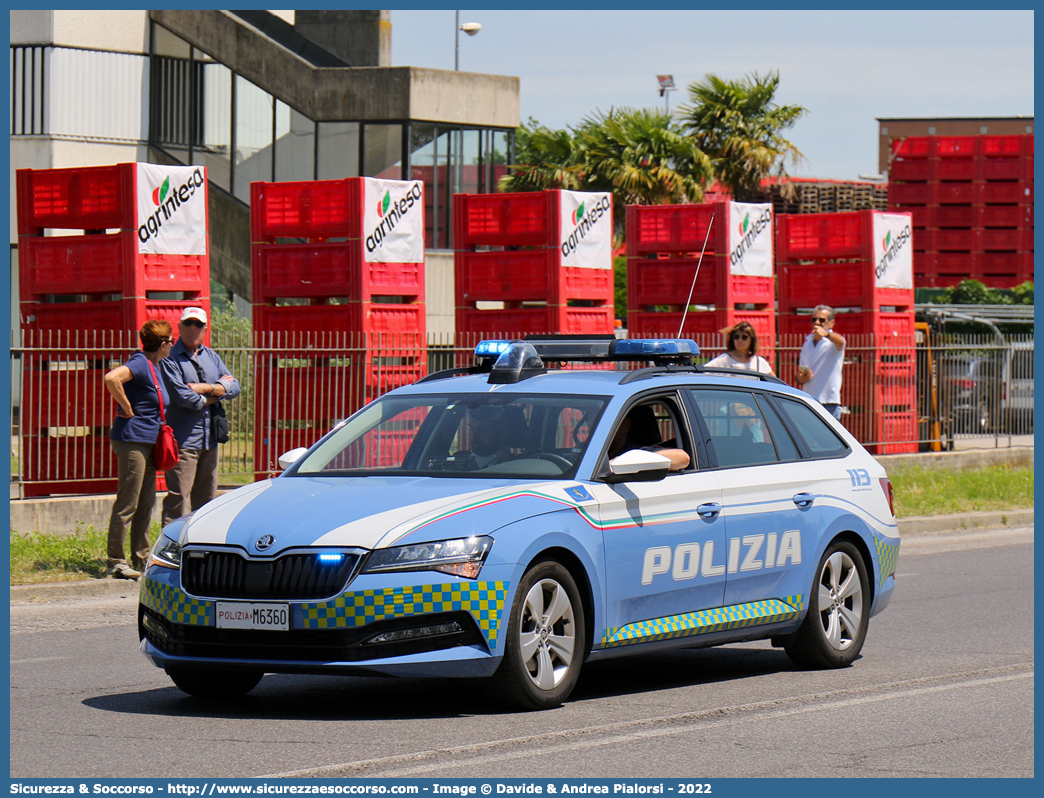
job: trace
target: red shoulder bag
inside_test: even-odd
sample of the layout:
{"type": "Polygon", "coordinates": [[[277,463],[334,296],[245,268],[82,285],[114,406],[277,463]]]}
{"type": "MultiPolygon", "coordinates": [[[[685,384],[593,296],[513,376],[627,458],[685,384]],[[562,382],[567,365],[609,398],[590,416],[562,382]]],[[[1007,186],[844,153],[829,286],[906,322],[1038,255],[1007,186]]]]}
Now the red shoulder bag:
{"type": "Polygon", "coordinates": [[[171,427],[165,423],[165,417],[163,397],[155,370],[151,360],[148,360],[149,365],[158,395],[161,420],[158,436],[154,448],[154,459],[156,470],[163,472],[171,470],[179,461],[179,448],[171,427]]]}

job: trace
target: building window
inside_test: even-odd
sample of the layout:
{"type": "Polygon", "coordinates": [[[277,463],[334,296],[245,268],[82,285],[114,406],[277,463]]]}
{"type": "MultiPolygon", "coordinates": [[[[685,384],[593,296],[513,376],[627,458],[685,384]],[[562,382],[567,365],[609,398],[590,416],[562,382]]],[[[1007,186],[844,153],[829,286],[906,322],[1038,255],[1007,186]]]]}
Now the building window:
{"type": "Polygon", "coordinates": [[[317,126],[317,156],[316,179],[340,179],[360,176],[360,124],[356,122],[319,122],[317,126]]]}
{"type": "Polygon", "coordinates": [[[195,117],[193,121],[192,164],[206,166],[209,179],[225,191],[231,191],[232,73],[228,68],[212,59],[202,51],[193,49],[193,67],[196,73],[196,79],[193,83],[195,95],[192,105],[195,117]]]}
{"type": "Polygon", "coordinates": [[[250,183],[256,181],[272,182],[273,169],[274,103],[272,95],[237,74],[235,78],[235,108],[234,173],[233,187],[235,196],[247,204],[250,200],[250,183]]]}
{"type": "Polygon", "coordinates": [[[45,51],[42,46],[20,46],[10,48],[11,102],[11,135],[40,135],[44,133],[44,84],[45,51]]]}
{"type": "Polygon", "coordinates": [[[192,111],[191,101],[192,97],[191,47],[188,43],[161,27],[154,25],[150,63],[150,106],[149,110],[150,128],[149,138],[152,143],[187,165],[190,161],[189,149],[192,111]]]}
{"type": "Polygon", "coordinates": [[[363,176],[398,180],[403,178],[402,159],[402,144],[403,124],[366,124],[364,128],[363,143],[364,155],[363,176]]]}
{"type": "Polygon", "coordinates": [[[276,181],[305,181],[315,179],[315,123],[307,117],[284,103],[277,100],[275,122],[275,161],[274,168],[276,181]]]}

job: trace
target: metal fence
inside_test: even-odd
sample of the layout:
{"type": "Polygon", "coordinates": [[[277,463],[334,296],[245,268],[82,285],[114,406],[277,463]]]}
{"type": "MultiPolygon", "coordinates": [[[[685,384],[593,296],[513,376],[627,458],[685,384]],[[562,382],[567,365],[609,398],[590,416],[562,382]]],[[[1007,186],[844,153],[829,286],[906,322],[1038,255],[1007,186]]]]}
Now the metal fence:
{"type": "MultiPolygon", "coordinates": [[[[213,330],[211,344],[243,385],[243,396],[226,404],[232,439],[220,449],[219,474],[222,484],[244,483],[277,472],[277,456],[292,448],[310,445],[338,421],[381,394],[436,370],[474,364],[473,349],[479,338],[504,336],[391,334],[329,333],[321,334],[223,333],[213,330]]],[[[941,336],[919,333],[916,338],[876,340],[873,336],[849,337],[845,355],[842,422],[875,453],[1009,446],[1033,431],[1033,336],[1015,336],[1002,340],[979,336],[941,336]]],[[[12,475],[20,496],[60,493],[109,492],[115,488],[116,467],[107,436],[116,406],[101,383],[106,371],[126,361],[136,347],[136,333],[70,332],[15,334],[11,368],[18,400],[12,411],[12,475]]],[[[802,336],[780,336],[775,349],[762,351],[782,379],[793,385],[802,336]]],[[[696,336],[707,359],[722,352],[721,335],[696,336]]]]}

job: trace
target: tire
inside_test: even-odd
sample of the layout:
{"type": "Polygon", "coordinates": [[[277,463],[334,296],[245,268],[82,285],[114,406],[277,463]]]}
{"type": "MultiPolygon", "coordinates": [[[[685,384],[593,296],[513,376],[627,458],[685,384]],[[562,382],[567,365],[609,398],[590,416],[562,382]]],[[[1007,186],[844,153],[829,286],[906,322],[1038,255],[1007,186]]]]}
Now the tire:
{"type": "Polygon", "coordinates": [[[195,697],[209,699],[225,699],[241,697],[252,690],[261,680],[263,673],[248,671],[227,671],[184,669],[169,669],[167,674],[178,688],[184,692],[195,697]]]}
{"type": "Polygon", "coordinates": [[[784,642],[784,649],[793,662],[802,667],[824,669],[847,667],[856,659],[864,643],[868,626],[871,603],[868,576],[863,558],[854,545],[846,541],[835,541],[828,548],[820,561],[810,595],[808,614],[796,633],[784,642]]]}
{"type": "Polygon", "coordinates": [[[548,560],[534,564],[523,576],[515,596],[506,633],[504,658],[493,678],[494,695],[513,707],[526,710],[541,710],[559,706],[571,693],[578,679],[585,652],[585,623],[583,605],[574,580],[566,568],[556,562],[548,560]]]}

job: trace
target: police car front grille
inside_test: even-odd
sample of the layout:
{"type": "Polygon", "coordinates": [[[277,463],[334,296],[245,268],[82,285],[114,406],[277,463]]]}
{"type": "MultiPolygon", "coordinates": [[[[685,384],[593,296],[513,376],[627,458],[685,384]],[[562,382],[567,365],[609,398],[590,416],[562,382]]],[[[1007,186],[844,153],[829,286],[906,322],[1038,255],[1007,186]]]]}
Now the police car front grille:
{"type": "Polygon", "coordinates": [[[321,562],[318,553],[299,553],[287,554],[272,560],[251,560],[234,551],[211,551],[200,552],[188,551],[182,556],[181,571],[182,586],[192,595],[214,598],[308,600],[331,597],[341,592],[351,577],[359,560],[359,554],[344,553],[340,563],[321,562]]]}
{"type": "Polygon", "coordinates": [[[324,663],[339,662],[354,662],[440,650],[461,646],[484,647],[484,640],[472,616],[466,611],[409,617],[374,623],[359,628],[305,630],[294,629],[283,631],[226,629],[172,623],[154,611],[141,606],[139,610],[139,633],[160,650],[173,656],[246,661],[290,661],[324,663]],[[368,644],[367,640],[380,633],[396,629],[452,622],[459,624],[460,631],[440,635],[390,643],[368,644]],[[154,626],[164,629],[166,634],[160,635],[140,622],[144,616],[149,616],[154,626]]]}

